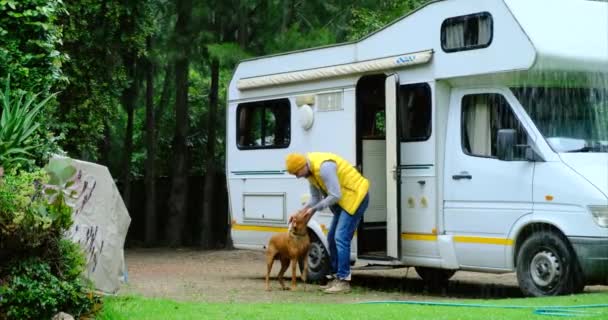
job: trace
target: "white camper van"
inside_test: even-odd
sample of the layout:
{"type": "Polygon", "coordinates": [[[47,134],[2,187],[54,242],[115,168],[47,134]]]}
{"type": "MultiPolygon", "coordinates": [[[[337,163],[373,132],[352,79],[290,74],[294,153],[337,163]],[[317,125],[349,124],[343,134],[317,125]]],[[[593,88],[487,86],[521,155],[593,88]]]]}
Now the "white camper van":
{"type": "MultiPolygon", "coordinates": [[[[308,199],[308,182],[285,173],[285,156],[291,152],[333,152],[352,162],[371,181],[370,204],[353,240],[352,258],[365,263],[412,266],[424,280],[447,280],[458,270],[498,273],[516,272],[523,293],[535,296],[580,292],[586,284],[608,284],[608,3],[588,0],[450,0],[432,2],[359,41],[246,60],[239,64],[229,85],[227,118],[226,163],[232,224],[231,238],[237,248],[263,249],[272,233],[286,231],[288,218],[308,199]]],[[[309,225],[314,243],[308,260],[312,278],[320,278],[328,269],[326,233],[333,214],[328,211],[317,213],[309,225]]]]}

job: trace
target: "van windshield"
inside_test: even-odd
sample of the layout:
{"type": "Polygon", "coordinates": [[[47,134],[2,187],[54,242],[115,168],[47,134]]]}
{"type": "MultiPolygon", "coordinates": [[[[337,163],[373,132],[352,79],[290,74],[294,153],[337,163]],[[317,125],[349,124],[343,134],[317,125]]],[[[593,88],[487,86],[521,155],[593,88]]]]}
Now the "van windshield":
{"type": "Polygon", "coordinates": [[[534,87],[511,88],[511,89],[547,141],[556,152],[608,152],[608,90],[593,88],[556,88],[534,87]]]}

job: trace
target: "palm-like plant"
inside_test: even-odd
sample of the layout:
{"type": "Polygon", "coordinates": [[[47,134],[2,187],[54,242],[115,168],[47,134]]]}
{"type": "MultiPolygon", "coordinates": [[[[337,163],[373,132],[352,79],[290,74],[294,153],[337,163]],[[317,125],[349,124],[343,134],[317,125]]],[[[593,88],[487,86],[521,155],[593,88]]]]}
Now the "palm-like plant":
{"type": "Polygon", "coordinates": [[[7,168],[20,164],[26,163],[31,160],[31,156],[30,151],[38,146],[30,139],[40,125],[36,118],[46,103],[56,95],[56,93],[50,95],[41,101],[37,102],[38,94],[20,91],[16,94],[11,93],[10,76],[7,78],[4,92],[0,91],[0,101],[2,114],[0,118],[0,166],[7,168]]]}

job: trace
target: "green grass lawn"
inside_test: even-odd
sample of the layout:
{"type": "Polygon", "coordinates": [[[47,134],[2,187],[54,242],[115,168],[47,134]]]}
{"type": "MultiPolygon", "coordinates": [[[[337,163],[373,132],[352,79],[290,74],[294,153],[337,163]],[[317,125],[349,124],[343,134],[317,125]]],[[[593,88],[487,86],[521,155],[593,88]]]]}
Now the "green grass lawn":
{"type": "Polygon", "coordinates": [[[447,300],[443,303],[458,304],[469,304],[469,306],[438,306],[383,303],[366,304],[356,303],[351,304],[269,303],[246,304],[232,303],[202,303],[178,302],[160,299],[152,299],[134,296],[122,297],[109,297],[105,299],[103,310],[97,318],[102,320],[137,319],[244,319],[252,320],[259,319],[330,319],[334,320],[343,319],[347,320],[360,319],[445,319],[453,320],[462,319],[466,320],[473,319],[562,319],[569,318],[592,319],[608,319],[608,293],[599,293],[547,298],[487,300],[447,300]],[[561,313],[553,316],[535,314],[536,307],[559,306],[577,306],[603,304],[603,307],[585,308],[572,308],[546,311],[561,313]],[[512,305],[526,308],[509,309],[512,305]],[[478,307],[483,304],[489,307],[478,307]]]}

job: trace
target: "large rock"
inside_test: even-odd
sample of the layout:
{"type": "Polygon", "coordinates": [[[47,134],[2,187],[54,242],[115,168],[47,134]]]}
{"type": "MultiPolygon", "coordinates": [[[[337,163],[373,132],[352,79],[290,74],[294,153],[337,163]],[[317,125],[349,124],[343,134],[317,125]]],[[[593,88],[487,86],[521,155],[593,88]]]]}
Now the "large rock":
{"type": "Polygon", "coordinates": [[[108,169],[104,166],[88,162],[73,160],[73,164],[78,170],[79,180],[76,186],[79,190],[79,198],[74,201],[74,224],[68,232],[67,237],[80,244],[85,251],[87,262],[87,268],[84,275],[92,280],[97,290],[107,293],[116,293],[120,287],[122,282],[126,282],[127,272],[124,257],[124,243],[131,219],[125,205],[108,169]]]}
{"type": "Polygon", "coordinates": [[[51,320],[74,320],[74,317],[69,314],[62,312],[60,312],[54,316],[51,320]]]}

